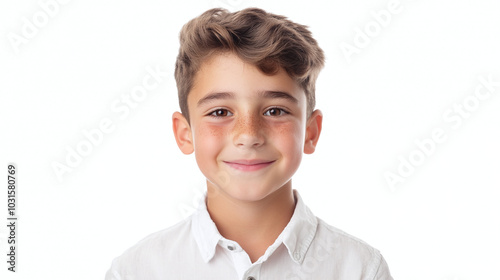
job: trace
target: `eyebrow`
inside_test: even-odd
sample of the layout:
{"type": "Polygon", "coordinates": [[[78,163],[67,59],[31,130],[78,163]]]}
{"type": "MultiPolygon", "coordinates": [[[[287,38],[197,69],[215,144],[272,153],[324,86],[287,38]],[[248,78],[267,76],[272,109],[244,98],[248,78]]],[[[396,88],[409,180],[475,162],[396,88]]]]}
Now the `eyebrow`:
{"type": "Polygon", "coordinates": [[[205,104],[215,100],[228,99],[234,99],[234,94],[230,92],[213,92],[215,93],[211,93],[200,99],[197,103],[197,105],[198,107],[205,104]]]}
{"type": "Polygon", "coordinates": [[[298,103],[298,100],[290,94],[286,92],[278,91],[263,91],[259,92],[259,97],[261,97],[269,99],[285,99],[294,103],[298,103]]]}
{"type": "MultiPolygon", "coordinates": [[[[235,94],[231,92],[213,92],[200,99],[197,103],[198,107],[216,100],[231,99],[235,99],[235,94]]],[[[273,99],[284,99],[290,101],[294,103],[298,103],[298,100],[290,94],[286,92],[280,91],[269,91],[261,91],[257,94],[260,98],[273,99]]]]}

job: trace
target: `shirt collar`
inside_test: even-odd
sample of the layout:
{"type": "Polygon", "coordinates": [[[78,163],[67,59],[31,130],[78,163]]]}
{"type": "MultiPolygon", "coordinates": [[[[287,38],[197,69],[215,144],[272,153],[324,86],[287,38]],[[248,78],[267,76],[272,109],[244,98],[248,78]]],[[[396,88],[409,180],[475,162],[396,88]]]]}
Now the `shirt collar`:
{"type": "Polygon", "coordinates": [[[315,236],[318,223],[317,219],[303,201],[297,190],[293,190],[296,201],[296,207],[293,215],[290,221],[285,228],[278,239],[282,238],[283,242],[287,248],[290,256],[296,263],[302,263],[307,252],[315,236]]]}
{"type": "Polygon", "coordinates": [[[216,225],[212,220],[208,212],[206,205],[206,192],[198,208],[195,212],[192,217],[192,234],[197,244],[203,259],[206,263],[210,261],[213,257],[215,253],[217,244],[218,244],[219,240],[223,238],[218,231],[216,225]]]}
{"type": "MultiPolygon", "coordinates": [[[[317,219],[303,201],[297,190],[293,190],[294,196],[296,200],[296,206],[291,219],[283,231],[272,246],[274,250],[267,250],[264,261],[268,257],[268,253],[272,253],[282,242],[285,245],[292,260],[299,264],[303,262],[305,255],[311,244],[315,236],[318,223],[317,219]]],[[[215,255],[217,245],[220,240],[224,239],[218,231],[216,226],[210,217],[206,205],[206,195],[192,217],[192,233],[200,251],[202,257],[205,262],[209,262],[215,255]]]]}

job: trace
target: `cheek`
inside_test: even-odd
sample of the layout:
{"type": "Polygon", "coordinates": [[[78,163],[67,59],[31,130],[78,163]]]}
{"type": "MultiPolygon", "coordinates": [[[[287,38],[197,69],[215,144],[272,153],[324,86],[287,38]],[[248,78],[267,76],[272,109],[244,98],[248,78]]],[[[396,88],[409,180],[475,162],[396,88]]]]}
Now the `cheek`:
{"type": "Polygon", "coordinates": [[[199,135],[200,137],[198,138],[201,138],[206,139],[204,138],[218,139],[222,138],[227,133],[226,130],[228,129],[223,126],[210,124],[204,123],[205,124],[201,124],[198,130],[199,135]]]}
{"type": "Polygon", "coordinates": [[[304,132],[300,125],[296,123],[286,123],[284,124],[275,126],[272,129],[274,132],[276,144],[282,147],[282,153],[286,154],[291,160],[296,159],[300,160],[302,155],[303,147],[304,132]]]}
{"type": "Polygon", "coordinates": [[[223,145],[225,136],[227,133],[223,127],[204,124],[195,129],[194,139],[195,153],[197,159],[205,159],[216,154],[220,149],[223,145]]]}

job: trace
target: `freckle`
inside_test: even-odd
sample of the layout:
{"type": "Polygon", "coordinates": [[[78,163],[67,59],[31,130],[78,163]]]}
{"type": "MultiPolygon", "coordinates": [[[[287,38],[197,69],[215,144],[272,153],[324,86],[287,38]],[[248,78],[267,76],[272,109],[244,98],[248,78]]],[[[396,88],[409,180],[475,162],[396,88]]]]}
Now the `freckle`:
{"type": "Polygon", "coordinates": [[[212,137],[220,137],[224,135],[224,130],[219,128],[220,129],[216,128],[209,128],[207,132],[209,132],[212,137]]]}
{"type": "Polygon", "coordinates": [[[281,135],[285,135],[293,133],[294,129],[293,131],[293,126],[289,125],[282,125],[277,128],[277,133],[279,133],[281,135]]]}
{"type": "Polygon", "coordinates": [[[250,120],[246,118],[241,118],[240,120],[236,122],[233,128],[233,131],[237,131],[240,132],[246,128],[244,127],[247,127],[251,120],[250,120]]]}
{"type": "Polygon", "coordinates": [[[220,137],[224,135],[223,131],[219,129],[212,129],[211,132],[212,136],[216,137],[220,137]]]}

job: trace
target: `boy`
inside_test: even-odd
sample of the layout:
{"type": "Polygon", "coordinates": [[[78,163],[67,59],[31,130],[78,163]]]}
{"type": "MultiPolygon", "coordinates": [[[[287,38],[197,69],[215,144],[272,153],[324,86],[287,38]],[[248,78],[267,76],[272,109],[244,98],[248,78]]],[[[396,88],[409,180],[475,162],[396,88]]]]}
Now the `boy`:
{"type": "Polygon", "coordinates": [[[106,276],[107,280],[206,279],[289,279],[392,280],[386,263],[380,253],[365,243],[323,222],[311,213],[291,184],[291,178],[299,166],[303,153],[310,154],[314,152],[322,127],[322,113],[315,109],[315,81],[324,63],[324,55],[306,27],[292,22],[283,17],[254,8],[232,13],[222,9],[212,9],[187,23],[180,33],[180,48],[175,71],[181,111],[173,113],[173,130],[179,148],[185,154],[195,153],[197,164],[207,180],[207,192],[204,202],[192,216],[172,227],[149,236],[114,260],[106,276]]]}

